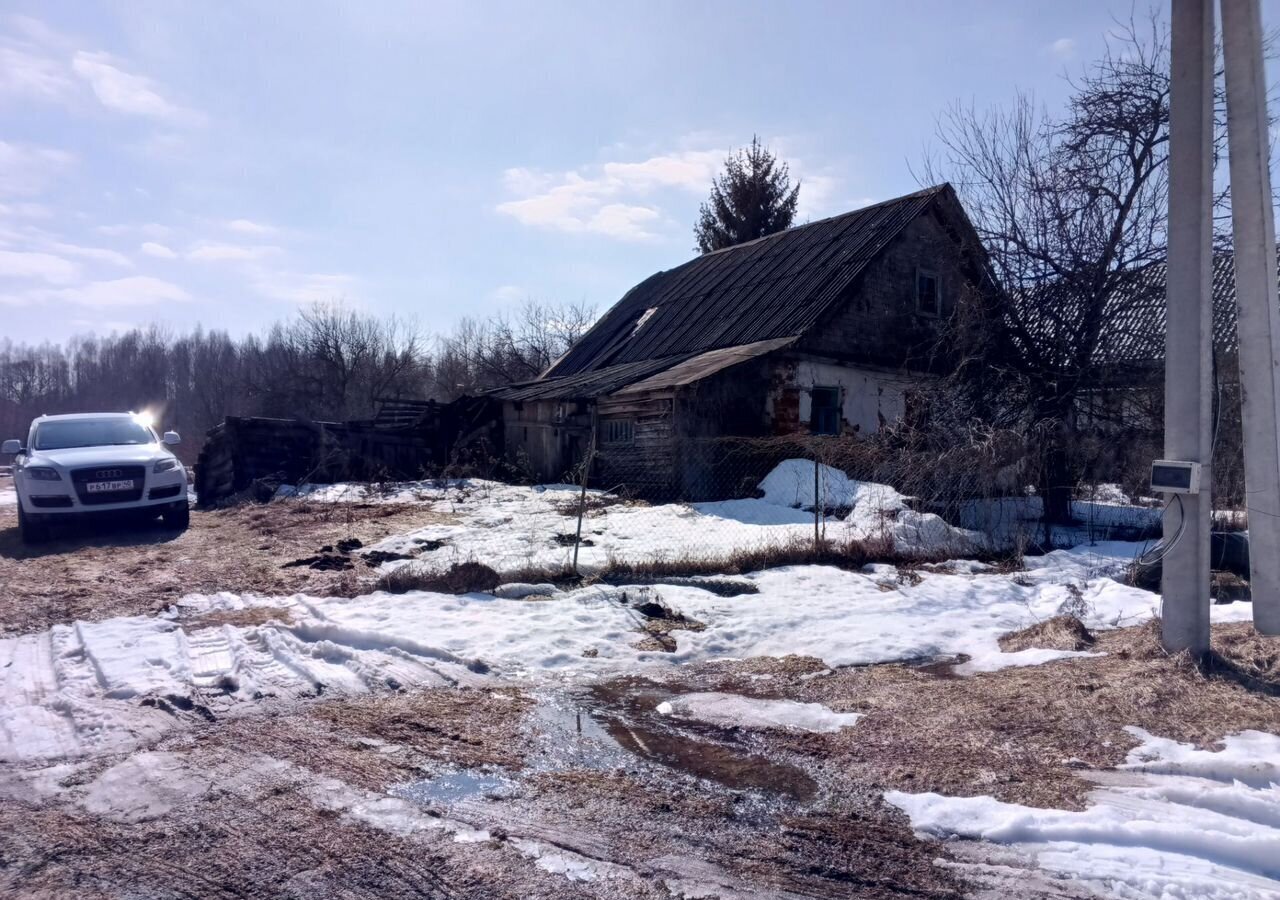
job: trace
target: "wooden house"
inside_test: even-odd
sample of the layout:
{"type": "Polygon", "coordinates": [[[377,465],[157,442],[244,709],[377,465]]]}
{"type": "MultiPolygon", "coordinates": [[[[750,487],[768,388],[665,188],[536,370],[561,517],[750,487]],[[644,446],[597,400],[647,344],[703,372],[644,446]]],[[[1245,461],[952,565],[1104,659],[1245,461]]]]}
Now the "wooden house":
{"type": "Polygon", "coordinates": [[[871,433],[908,413],[913,386],[950,366],[945,331],[959,305],[993,287],[982,246],[950,185],[942,185],[701,256],[654,275],[632,288],[584,337],[538,379],[499,389],[507,455],[520,458],[541,479],[561,478],[594,446],[593,481],[609,487],[622,485],[645,497],[700,499],[721,493],[714,455],[705,450],[717,438],[796,434],[855,435],[871,433]]]}

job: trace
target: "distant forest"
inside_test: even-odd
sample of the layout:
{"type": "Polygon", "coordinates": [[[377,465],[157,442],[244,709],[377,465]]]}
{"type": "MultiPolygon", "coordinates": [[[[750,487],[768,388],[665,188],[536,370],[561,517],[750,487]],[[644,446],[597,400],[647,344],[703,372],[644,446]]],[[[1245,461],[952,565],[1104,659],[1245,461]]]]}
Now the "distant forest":
{"type": "Polygon", "coordinates": [[[371,417],[383,397],[449,400],[514,381],[534,378],[564,352],[591,324],[593,312],[585,306],[526,303],[515,312],[483,320],[465,319],[448,335],[429,336],[408,320],[379,318],[336,304],[315,305],[257,335],[234,338],[224,331],[199,329],[181,334],[154,326],[101,337],[76,338],[64,344],[25,345],[0,340],[0,438],[24,438],[32,417],[66,412],[152,410],[163,427],[177,430],[184,435],[183,457],[194,458],[207,430],[229,415],[283,417],[336,421],[371,417]]]}

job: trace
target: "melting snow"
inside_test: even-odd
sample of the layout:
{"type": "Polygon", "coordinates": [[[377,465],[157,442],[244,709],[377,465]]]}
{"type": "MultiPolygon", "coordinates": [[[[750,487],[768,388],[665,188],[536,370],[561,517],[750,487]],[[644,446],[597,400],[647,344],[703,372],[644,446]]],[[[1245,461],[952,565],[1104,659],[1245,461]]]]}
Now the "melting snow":
{"type": "Polygon", "coordinates": [[[781,700],[760,699],[725,693],[692,693],[678,696],[657,705],[657,711],[665,715],[723,726],[736,726],[750,728],[780,728],[822,733],[832,733],[855,724],[862,714],[856,713],[836,713],[821,704],[781,700]]]}
{"type": "Polygon", "coordinates": [[[955,798],[934,794],[886,793],[886,800],[906,812],[917,831],[939,838],[959,837],[1011,844],[1046,870],[1092,882],[1120,898],[1280,898],[1280,737],[1252,730],[1224,738],[1222,750],[1207,751],[1129,728],[1142,741],[1118,772],[1097,774],[1104,786],[1090,794],[1090,806],[1082,811],[1045,810],[1001,802],[986,796],[955,798]]]}
{"type": "MultiPolygon", "coordinates": [[[[1069,603],[1092,629],[1132,624],[1152,616],[1157,597],[1100,576],[1131,559],[1137,545],[1115,544],[1064,551],[1029,560],[1031,568],[1016,575],[924,573],[918,584],[900,583],[893,567],[879,566],[860,573],[819,566],[797,566],[750,574],[760,593],[725,598],[689,583],[636,588],[587,587],[535,602],[476,594],[457,596],[422,592],[343,598],[268,598],[227,594],[188,597],[173,614],[56,626],[48,631],[0,640],[0,761],[77,758],[124,750],[157,737],[180,722],[174,709],[194,714],[246,708],[266,697],[302,699],[431,686],[481,684],[491,677],[611,671],[626,667],[757,656],[810,655],[834,666],[967,654],[975,672],[1062,657],[1056,650],[1001,654],[997,637],[1049,617],[1069,603]],[[632,607],[639,596],[656,591],[669,607],[706,625],[704,631],[674,631],[675,653],[636,650],[642,618],[632,607]],[[282,621],[253,626],[199,627],[199,613],[248,606],[279,607],[282,621]]],[[[1215,621],[1248,617],[1248,603],[1212,607],[1215,621]]]]}

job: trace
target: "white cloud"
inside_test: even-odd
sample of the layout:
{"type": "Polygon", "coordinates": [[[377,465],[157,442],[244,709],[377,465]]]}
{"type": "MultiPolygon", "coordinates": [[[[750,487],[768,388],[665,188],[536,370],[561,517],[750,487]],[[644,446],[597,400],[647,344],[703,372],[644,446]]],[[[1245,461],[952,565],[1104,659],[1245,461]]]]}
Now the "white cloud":
{"type": "Polygon", "coordinates": [[[14,218],[37,219],[48,219],[53,217],[54,213],[50,207],[42,203],[28,202],[19,202],[17,203],[0,203],[0,216],[14,218]]]}
{"type": "Polygon", "coordinates": [[[509,192],[519,196],[497,205],[497,211],[527,225],[573,233],[596,233],[623,240],[645,240],[655,236],[651,228],[662,220],[661,210],[651,202],[636,202],[659,190],[677,190],[698,193],[706,191],[727,154],[723,149],[681,150],[634,162],[609,162],[600,166],[586,167],[556,175],[526,168],[512,168],[504,172],[503,181],[509,192]]]}
{"type": "Polygon", "coordinates": [[[40,193],[47,185],[75,162],[75,156],[59,149],[28,144],[20,144],[0,140],[0,194],[15,195],[31,195],[40,193]]]}
{"type": "Polygon", "coordinates": [[[133,267],[132,261],[122,253],[105,248],[83,246],[60,242],[51,243],[51,249],[63,254],[129,268],[133,267]]]}
{"type": "Polygon", "coordinates": [[[159,239],[168,236],[171,231],[168,227],[157,223],[134,224],[118,223],[120,224],[102,225],[97,226],[93,229],[98,233],[103,235],[117,237],[136,233],[147,237],[159,239]]]}
{"type": "Polygon", "coordinates": [[[278,229],[272,226],[246,219],[241,218],[232,220],[227,223],[227,228],[232,231],[244,234],[261,235],[263,236],[277,233],[278,229]]]}
{"type": "MultiPolygon", "coordinates": [[[[632,162],[615,161],[556,174],[525,168],[506,169],[502,180],[508,192],[516,196],[497,205],[496,210],[526,225],[570,233],[595,233],[621,240],[650,240],[672,222],[664,214],[662,200],[684,208],[692,196],[705,196],[731,150],[719,148],[706,149],[684,149],[632,162]]],[[[823,170],[812,170],[793,155],[779,150],[778,155],[789,164],[793,180],[801,180],[799,221],[831,214],[830,206],[841,181],[823,170]]]]}
{"type": "Polygon", "coordinates": [[[508,284],[499,286],[489,293],[489,299],[501,303],[513,303],[529,296],[529,292],[524,288],[517,285],[508,284]]]}
{"type": "Polygon", "coordinates": [[[164,121],[192,124],[200,120],[198,114],[169,102],[158,91],[151,79],[124,71],[115,59],[105,53],[80,51],[72,59],[72,70],[87,83],[101,104],[114,111],[164,121]]]}
{"type": "Polygon", "coordinates": [[[662,216],[656,208],[615,203],[605,205],[595,212],[586,223],[586,230],[625,240],[642,240],[656,236],[646,228],[659,221],[662,216]]]}
{"type": "Polygon", "coordinates": [[[172,259],[176,258],[177,254],[167,246],[159,243],[148,241],[141,244],[139,249],[143,253],[150,256],[163,259],[172,259]]]}
{"type": "Polygon", "coordinates": [[[268,245],[251,246],[205,241],[197,244],[185,254],[188,260],[217,262],[228,261],[250,262],[257,261],[281,252],[281,248],[268,245]]]}
{"type": "Polygon", "coordinates": [[[727,155],[725,150],[704,150],[700,151],[689,151],[652,157],[639,163],[608,162],[602,167],[605,178],[642,190],[658,187],[678,187],[700,194],[707,192],[713,177],[718,173],[727,155]]]}
{"type": "Polygon", "coordinates": [[[1059,59],[1066,60],[1074,56],[1076,47],[1076,43],[1074,39],[1067,37],[1062,37],[1049,44],[1046,49],[1049,53],[1059,59]]]}
{"type": "Polygon", "coordinates": [[[303,305],[316,302],[326,302],[336,300],[349,300],[357,282],[352,276],[338,273],[312,273],[262,272],[254,279],[254,287],[262,295],[268,298],[303,305]]]}
{"type": "Polygon", "coordinates": [[[33,98],[46,101],[59,101],[74,94],[76,85],[69,76],[65,65],[58,60],[41,54],[28,45],[12,42],[0,47],[0,94],[33,98]]]}
{"type": "Polygon", "coordinates": [[[89,329],[98,334],[122,333],[127,332],[139,327],[138,323],[122,320],[78,317],[70,320],[70,324],[75,327],[89,329]]]}
{"type": "Polygon", "coordinates": [[[191,299],[190,295],[178,285],[150,276],[132,276],[111,280],[91,282],[78,286],[45,292],[45,299],[98,308],[113,308],[156,305],[171,302],[186,302],[191,299]]]}
{"type": "Polygon", "coordinates": [[[53,284],[66,284],[76,281],[80,275],[80,267],[74,262],[49,253],[38,252],[0,251],[0,277],[43,281],[53,284]]]}

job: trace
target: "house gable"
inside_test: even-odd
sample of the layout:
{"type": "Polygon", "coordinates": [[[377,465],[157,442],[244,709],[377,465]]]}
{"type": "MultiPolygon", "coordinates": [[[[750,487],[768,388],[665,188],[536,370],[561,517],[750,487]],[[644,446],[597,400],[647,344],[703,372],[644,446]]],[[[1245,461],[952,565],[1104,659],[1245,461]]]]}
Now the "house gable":
{"type": "Polygon", "coordinates": [[[951,361],[945,340],[946,330],[957,305],[994,284],[985,269],[985,258],[973,230],[953,196],[940,200],[908,223],[826,312],[822,319],[796,342],[796,351],[840,361],[886,368],[926,372],[944,370],[951,361]]]}

